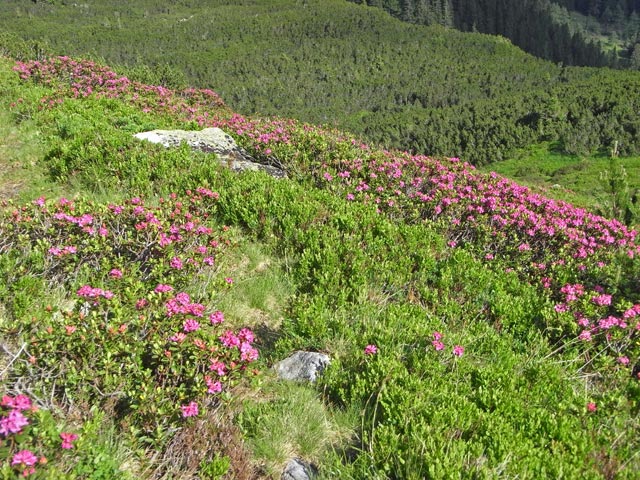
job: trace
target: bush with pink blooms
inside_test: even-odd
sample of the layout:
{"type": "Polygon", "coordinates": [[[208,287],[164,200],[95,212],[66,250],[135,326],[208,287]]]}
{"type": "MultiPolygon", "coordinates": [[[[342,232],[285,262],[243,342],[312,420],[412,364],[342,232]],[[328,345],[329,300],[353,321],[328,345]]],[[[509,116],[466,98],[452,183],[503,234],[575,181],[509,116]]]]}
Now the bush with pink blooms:
{"type": "MultiPolygon", "coordinates": [[[[18,73],[43,100],[17,102],[11,109],[18,120],[35,122],[46,136],[44,167],[57,184],[129,199],[100,203],[39,198],[27,205],[8,204],[1,224],[0,289],[11,323],[3,325],[2,333],[24,347],[12,368],[21,379],[32,378],[61,405],[95,404],[110,411],[117,429],[166,454],[170,442],[203,423],[223,400],[233,397],[233,384],[252,376],[258,356],[254,331],[230,327],[215,293],[243,287],[243,283],[219,266],[231,239],[222,225],[242,226],[245,234],[282,259],[295,290],[266,355],[270,362],[296,349],[327,351],[333,360],[317,384],[326,408],[357,413],[349,443],[317,459],[326,474],[342,478],[449,478],[452,471],[463,478],[633,477],[640,467],[637,417],[640,301],[637,233],[617,222],[539,195],[495,174],[484,175],[458,159],[438,159],[370,147],[348,134],[281,119],[256,119],[233,114],[208,93],[195,95],[136,84],[90,62],[62,58],[16,65],[18,73]],[[191,128],[219,125],[261,161],[286,168],[290,181],[274,180],[261,173],[230,174],[205,154],[193,154],[183,147],[171,152],[131,140],[133,131],[181,124],[191,128]],[[207,187],[175,195],[197,184],[207,187]]],[[[66,429],[55,433],[67,446],[76,430],[82,443],[80,430],[66,429]]],[[[30,468],[31,457],[24,453],[19,468],[30,468]]]]}
{"type": "MultiPolygon", "coordinates": [[[[206,188],[198,188],[183,195],[172,194],[152,206],[137,196],[121,203],[102,205],[80,199],[39,199],[25,206],[9,207],[0,222],[3,234],[2,287],[12,292],[13,301],[7,304],[12,326],[2,328],[6,341],[26,339],[21,361],[16,363],[13,375],[28,380],[28,388],[48,391],[53,405],[87,404],[100,406],[129,427],[138,439],[161,447],[167,432],[230,397],[230,389],[239,379],[256,374],[252,366],[259,356],[253,332],[249,328],[234,329],[226,325],[223,313],[210,306],[218,291],[233,287],[217,263],[231,244],[228,229],[211,221],[219,195],[206,188]],[[67,293],[63,301],[54,305],[42,305],[48,291],[62,288],[67,293]],[[186,290],[199,278],[207,281],[207,295],[194,298],[186,290]],[[59,256],[58,249],[70,252],[59,256]]],[[[23,413],[31,407],[29,398],[19,394],[15,399],[4,397],[3,406],[12,408],[2,417],[1,432],[8,442],[30,423],[23,413]]],[[[20,451],[12,440],[8,447],[15,452],[13,466],[30,475],[35,468],[28,450],[20,451]]],[[[78,436],[72,432],[60,432],[61,449],[71,449],[78,436]]]]}

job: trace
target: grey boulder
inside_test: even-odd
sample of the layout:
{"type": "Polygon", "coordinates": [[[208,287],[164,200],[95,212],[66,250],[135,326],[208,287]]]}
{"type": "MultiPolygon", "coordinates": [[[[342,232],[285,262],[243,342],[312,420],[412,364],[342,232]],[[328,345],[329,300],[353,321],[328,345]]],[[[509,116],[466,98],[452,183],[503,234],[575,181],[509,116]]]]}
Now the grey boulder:
{"type": "Polygon", "coordinates": [[[325,354],[315,352],[297,351],[292,355],[274,365],[276,371],[279,378],[287,380],[314,382],[316,379],[330,363],[330,357],[325,354]]]}
{"type": "Polygon", "coordinates": [[[281,477],[282,480],[309,480],[314,477],[315,469],[311,465],[304,461],[296,458],[289,461],[285,467],[281,477]]]}
{"type": "Polygon", "coordinates": [[[145,140],[156,144],[160,144],[167,148],[176,147],[184,142],[193,150],[216,154],[221,164],[235,171],[256,170],[261,170],[277,178],[286,178],[286,171],[271,165],[266,165],[259,163],[237,144],[231,136],[218,127],[204,129],[200,131],[170,130],[156,130],[138,133],[133,136],[140,140],[145,140]]]}

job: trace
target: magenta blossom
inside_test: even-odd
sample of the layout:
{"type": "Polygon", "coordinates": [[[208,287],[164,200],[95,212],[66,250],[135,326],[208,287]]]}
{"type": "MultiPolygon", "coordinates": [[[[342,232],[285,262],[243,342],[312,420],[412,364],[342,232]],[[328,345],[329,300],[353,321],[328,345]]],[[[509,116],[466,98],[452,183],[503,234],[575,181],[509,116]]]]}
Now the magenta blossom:
{"type": "Polygon", "coordinates": [[[259,355],[258,350],[253,347],[250,343],[246,342],[242,342],[240,346],[241,358],[242,361],[251,362],[257,360],[259,355]]]}
{"type": "Polygon", "coordinates": [[[29,423],[28,419],[18,410],[12,410],[7,417],[2,417],[0,420],[0,434],[4,435],[5,437],[12,433],[15,434],[21,432],[23,427],[27,426],[29,423]]]}
{"type": "Polygon", "coordinates": [[[183,331],[188,333],[189,332],[197,331],[200,327],[200,323],[195,320],[191,319],[188,319],[184,321],[183,326],[183,331]]]}
{"type": "Polygon", "coordinates": [[[227,329],[219,338],[220,342],[226,347],[231,348],[235,347],[239,347],[241,342],[239,338],[231,331],[227,329]]]}
{"type": "Polygon", "coordinates": [[[7,395],[3,396],[0,401],[0,405],[5,407],[9,407],[21,411],[28,410],[32,408],[32,403],[29,397],[21,394],[14,397],[7,395]]]}
{"type": "Polygon", "coordinates": [[[457,345],[453,347],[453,354],[456,356],[461,357],[464,353],[464,347],[460,346],[461,345],[457,345]]]}
{"type": "Polygon", "coordinates": [[[183,268],[183,264],[182,260],[178,257],[173,257],[170,261],[170,266],[175,269],[179,270],[183,268]]]}
{"type": "Polygon", "coordinates": [[[365,355],[370,355],[368,356],[374,355],[378,353],[378,349],[376,345],[370,344],[365,347],[364,352],[365,355]]]}
{"type": "Polygon", "coordinates": [[[109,276],[117,279],[122,278],[123,274],[123,273],[121,270],[117,269],[113,269],[109,272],[109,276]]]}
{"type": "Polygon", "coordinates": [[[220,381],[213,381],[209,376],[205,376],[205,384],[206,382],[208,388],[207,392],[211,394],[215,394],[221,392],[222,388],[222,385],[220,381]]]}
{"type": "Polygon", "coordinates": [[[592,297],[591,300],[593,303],[599,306],[607,306],[611,305],[612,297],[611,295],[605,294],[600,294],[602,295],[592,297]]]}
{"type": "Polygon", "coordinates": [[[22,450],[13,455],[11,463],[12,466],[21,465],[28,466],[32,466],[36,464],[38,460],[37,456],[29,450],[22,450]]]}
{"type": "Polygon", "coordinates": [[[223,323],[224,319],[224,315],[221,311],[217,311],[209,315],[209,319],[212,325],[223,323]]]}
{"type": "Polygon", "coordinates": [[[198,409],[198,404],[194,401],[193,401],[186,405],[183,405],[180,407],[182,411],[182,415],[184,418],[189,417],[197,416],[199,412],[198,409]]]}
{"type": "Polygon", "coordinates": [[[249,329],[247,328],[242,328],[238,333],[238,335],[237,335],[240,340],[244,342],[253,343],[255,339],[254,333],[249,329]]]}
{"type": "Polygon", "coordinates": [[[73,433],[67,433],[63,432],[59,434],[61,439],[62,439],[62,443],[61,448],[64,449],[72,449],[73,447],[73,443],[78,437],[78,435],[73,433]]]}
{"type": "Polygon", "coordinates": [[[224,363],[220,361],[214,361],[209,365],[209,370],[216,372],[218,376],[222,376],[226,375],[227,371],[227,369],[224,363]]]}

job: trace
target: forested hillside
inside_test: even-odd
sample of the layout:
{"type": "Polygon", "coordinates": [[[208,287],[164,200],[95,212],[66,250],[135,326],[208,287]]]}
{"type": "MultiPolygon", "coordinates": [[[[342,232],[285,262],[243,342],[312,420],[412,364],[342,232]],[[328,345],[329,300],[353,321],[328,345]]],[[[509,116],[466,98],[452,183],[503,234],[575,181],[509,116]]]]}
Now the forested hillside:
{"type": "Polygon", "coordinates": [[[230,106],[240,112],[291,117],[310,122],[335,124],[364,137],[368,142],[434,155],[457,156],[479,165],[505,159],[514,150],[543,140],[554,142],[565,152],[583,154],[609,150],[617,140],[622,155],[640,152],[640,75],[634,72],[563,67],[531,57],[502,38],[475,33],[463,33],[436,25],[428,27],[400,22],[379,9],[340,0],[310,1],[283,0],[209,1],[153,2],[149,0],[75,3],[8,0],[0,3],[0,29],[6,32],[3,43],[6,52],[29,57],[42,54],[91,55],[125,67],[132,78],[173,87],[192,85],[214,89],[230,106]]]}
{"type": "Polygon", "coordinates": [[[357,3],[362,3],[383,8],[394,16],[408,22],[427,25],[438,24],[469,32],[479,32],[505,36],[522,49],[538,57],[568,65],[597,66],[613,66],[617,64],[617,57],[612,54],[606,54],[598,43],[591,41],[580,32],[571,32],[566,25],[555,22],[550,10],[549,0],[524,0],[508,2],[501,0],[488,0],[481,2],[474,0],[351,0],[357,3]]]}

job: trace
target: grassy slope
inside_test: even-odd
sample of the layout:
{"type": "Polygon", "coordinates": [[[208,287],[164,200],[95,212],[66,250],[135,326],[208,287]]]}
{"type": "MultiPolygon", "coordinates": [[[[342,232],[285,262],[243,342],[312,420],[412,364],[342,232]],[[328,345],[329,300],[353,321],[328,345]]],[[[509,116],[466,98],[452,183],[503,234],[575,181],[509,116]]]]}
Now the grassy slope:
{"type": "MultiPolygon", "coordinates": [[[[436,224],[403,224],[317,188],[315,182],[276,181],[257,174],[236,176],[208,167],[206,158],[184,154],[164,159],[157,148],[141,151],[128,137],[136,129],[174,126],[180,122],[168,115],[144,114],[122,101],[107,102],[91,98],[65,101],[63,107],[33,113],[29,119],[2,116],[2,130],[14,132],[5,139],[6,150],[19,152],[0,158],[3,167],[22,171],[17,196],[27,201],[41,195],[99,195],[106,203],[142,193],[152,196],[173,189],[193,188],[203,181],[222,195],[215,221],[234,227],[237,254],[223,257],[224,269],[236,278],[236,286],[210,299],[200,283],[191,286],[191,293],[212,301],[238,322],[254,321],[260,340],[264,376],[233,391],[233,397],[245,400],[241,415],[235,402],[228,413],[253,449],[249,459],[213,444],[231,461],[236,475],[277,475],[288,455],[301,455],[315,462],[325,478],[492,478],[497,476],[591,478],[614,475],[631,479],[637,470],[637,412],[625,388],[635,388],[624,371],[610,361],[594,373],[588,351],[557,343],[542,311],[550,308],[550,298],[512,272],[505,272],[506,262],[487,263],[469,247],[450,249],[436,224]],[[316,390],[278,385],[267,372],[270,363],[298,347],[330,352],[335,361],[316,390]],[[124,150],[131,176],[115,184],[106,169],[123,153],[112,152],[113,157],[78,156],[75,170],[50,179],[41,175],[52,170],[43,155],[100,132],[99,146],[115,142],[124,150]],[[136,183],[136,178],[149,178],[148,161],[169,169],[149,183],[136,183]],[[431,345],[434,331],[442,332],[448,349],[440,355],[431,345]],[[379,354],[369,358],[361,353],[368,342],[378,344],[379,354]],[[453,345],[464,345],[466,353],[459,359],[450,353],[453,345]],[[311,430],[302,433],[293,426],[311,419],[311,430]],[[588,400],[599,403],[595,416],[584,408],[588,400]]],[[[97,423],[97,435],[83,429],[84,437],[99,439],[104,432],[116,431],[112,448],[98,442],[100,451],[124,471],[140,478],[176,459],[175,444],[157,438],[155,458],[144,441],[119,429],[123,426],[76,411],[75,429],[81,421],[97,423]]],[[[11,62],[1,62],[3,106],[23,97],[37,105],[43,91],[31,85],[22,86],[9,70],[11,62]]],[[[22,338],[7,326],[13,321],[29,321],[6,305],[1,326],[17,342],[22,338]]],[[[77,454],[87,475],[95,445],[85,445],[77,454]]],[[[33,312],[55,298],[45,291],[33,297],[33,312]]],[[[17,182],[3,176],[3,190],[15,192],[17,182]]],[[[199,434],[192,424],[179,425],[177,432],[199,434]]],[[[313,153],[307,144],[298,146],[301,159],[313,153]]],[[[66,292],[57,292],[58,298],[73,298],[73,285],[66,292]]],[[[75,467],[52,461],[51,469],[75,467]]],[[[215,471],[216,459],[203,466],[215,471]]]]}
{"type": "MultiPolygon", "coordinates": [[[[550,197],[564,200],[589,209],[595,209],[605,201],[607,197],[601,179],[601,174],[610,168],[610,158],[604,155],[596,156],[587,156],[569,155],[558,152],[549,143],[533,146],[519,153],[515,158],[494,164],[490,166],[482,167],[483,171],[494,171],[525,185],[530,186],[550,197]]],[[[629,185],[632,190],[640,188],[640,157],[627,157],[619,160],[627,172],[629,185]]]]}

